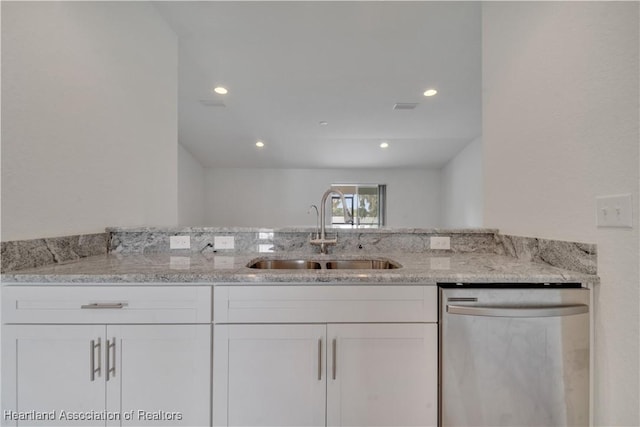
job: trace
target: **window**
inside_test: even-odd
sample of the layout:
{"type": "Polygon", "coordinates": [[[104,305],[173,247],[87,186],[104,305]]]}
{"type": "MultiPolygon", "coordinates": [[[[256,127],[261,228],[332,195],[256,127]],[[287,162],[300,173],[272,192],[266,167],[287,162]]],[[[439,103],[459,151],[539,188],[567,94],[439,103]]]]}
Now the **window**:
{"type": "Polygon", "coordinates": [[[334,227],[347,228],[377,228],[385,225],[386,201],[386,185],[372,184],[333,184],[332,188],[339,190],[345,195],[345,201],[349,210],[353,216],[353,223],[345,223],[344,218],[344,207],[341,198],[336,195],[332,195],[332,214],[331,223],[334,227]]]}

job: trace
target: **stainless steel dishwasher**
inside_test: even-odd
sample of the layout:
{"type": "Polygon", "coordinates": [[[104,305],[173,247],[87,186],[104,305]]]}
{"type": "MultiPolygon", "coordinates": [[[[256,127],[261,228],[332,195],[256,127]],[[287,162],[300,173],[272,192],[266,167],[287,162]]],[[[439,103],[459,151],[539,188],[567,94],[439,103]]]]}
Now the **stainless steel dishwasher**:
{"type": "Polygon", "coordinates": [[[590,348],[589,291],[576,285],[490,285],[440,284],[440,422],[443,427],[456,426],[533,426],[537,427],[564,426],[589,426],[590,348]]]}

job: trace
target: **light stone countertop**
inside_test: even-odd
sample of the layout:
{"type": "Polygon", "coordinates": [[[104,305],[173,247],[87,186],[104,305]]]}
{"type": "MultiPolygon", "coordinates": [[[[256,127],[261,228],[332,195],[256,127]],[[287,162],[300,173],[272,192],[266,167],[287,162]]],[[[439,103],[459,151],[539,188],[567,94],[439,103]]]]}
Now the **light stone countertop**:
{"type": "Polygon", "coordinates": [[[554,267],[546,264],[522,261],[513,257],[488,253],[447,253],[439,254],[409,253],[369,254],[365,253],[347,254],[311,255],[307,253],[283,252],[271,254],[247,253],[218,253],[196,254],[175,252],[174,253],[138,254],[113,254],[92,256],[75,261],[5,273],[1,277],[3,285],[22,284],[52,284],[56,283],[99,284],[127,283],[152,285],[173,283],[196,284],[309,284],[435,284],[439,282],[496,283],[581,283],[588,287],[599,282],[597,276],[554,267]],[[262,270],[248,268],[246,264],[255,259],[296,259],[300,258],[318,260],[358,259],[362,258],[389,259],[401,264],[401,268],[386,270],[262,270]]]}
{"type": "MultiPolygon", "coordinates": [[[[270,227],[210,227],[204,226],[146,227],[139,226],[137,227],[107,227],[105,230],[112,233],[124,232],[133,233],[133,232],[142,233],[244,233],[273,232],[278,233],[309,233],[316,232],[318,229],[308,226],[270,227]]],[[[423,228],[393,227],[383,226],[376,228],[362,228],[356,227],[352,228],[328,227],[326,229],[327,233],[354,234],[362,233],[373,234],[399,234],[403,233],[410,234],[492,234],[498,233],[498,229],[492,228],[423,228]]]]}

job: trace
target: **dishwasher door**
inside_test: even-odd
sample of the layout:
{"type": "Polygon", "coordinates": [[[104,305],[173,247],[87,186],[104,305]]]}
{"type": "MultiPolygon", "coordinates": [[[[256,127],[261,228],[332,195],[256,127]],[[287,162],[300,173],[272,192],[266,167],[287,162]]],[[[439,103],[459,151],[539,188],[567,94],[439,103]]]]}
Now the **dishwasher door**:
{"type": "Polygon", "coordinates": [[[533,426],[589,426],[590,351],[589,291],[585,289],[498,288],[482,289],[457,287],[440,289],[440,324],[441,426],[450,426],[533,426]]]}

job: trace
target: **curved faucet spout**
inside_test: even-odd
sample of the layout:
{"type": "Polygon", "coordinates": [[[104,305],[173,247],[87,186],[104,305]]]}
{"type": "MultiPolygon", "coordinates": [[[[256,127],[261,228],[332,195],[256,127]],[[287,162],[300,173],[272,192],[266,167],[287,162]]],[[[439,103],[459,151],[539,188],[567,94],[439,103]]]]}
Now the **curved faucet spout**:
{"type": "Polygon", "coordinates": [[[352,216],[348,209],[344,193],[337,189],[329,188],[323,195],[321,200],[320,211],[321,240],[325,238],[325,225],[326,200],[330,194],[337,194],[341,199],[343,207],[343,212],[345,223],[348,223],[352,221],[352,216]]]}
{"type": "Polygon", "coordinates": [[[345,196],[341,191],[330,187],[322,196],[320,207],[320,232],[316,239],[311,239],[311,244],[320,246],[320,253],[327,254],[327,245],[336,244],[337,242],[337,238],[329,239],[326,238],[326,226],[325,221],[326,213],[326,200],[330,194],[337,194],[341,198],[345,223],[348,223],[352,221],[352,216],[347,207],[345,196]]]}
{"type": "Polygon", "coordinates": [[[312,209],[315,209],[316,217],[316,239],[319,238],[320,234],[319,217],[319,212],[318,208],[315,204],[311,204],[307,212],[308,214],[312,212],[312,209]]]}

